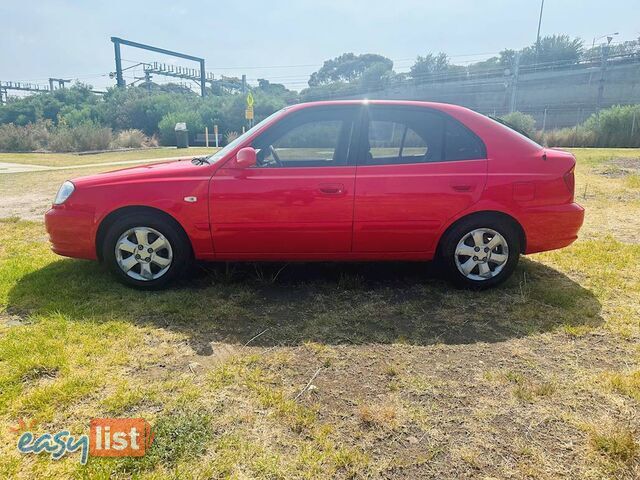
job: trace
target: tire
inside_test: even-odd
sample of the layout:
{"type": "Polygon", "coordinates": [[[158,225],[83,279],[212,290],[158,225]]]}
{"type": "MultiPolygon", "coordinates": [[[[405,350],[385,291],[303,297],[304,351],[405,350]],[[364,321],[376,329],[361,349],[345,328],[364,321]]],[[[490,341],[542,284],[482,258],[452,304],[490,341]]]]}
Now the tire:
{"type": "Polygon", "coordinates": [[[126,285],[143,290],[160,290],[183,274],[191,264],[193,255],[188,237],[176,222],[159,214],[132,213],[118,218],[109,228],[104,238],[102,250],[104,261],[118,280],[126,285]]]}
{"type": "Polygon", "coordinates": [[[517,265],[521,250],[519,235],[516,227],[509,221],[493,215],[477,215],[460,221],[447,231],[441,240],[438,260],[446,275],[453,284],[459,288],[481,290],[497,286],[505,281],[511,276],[517,265]]]}

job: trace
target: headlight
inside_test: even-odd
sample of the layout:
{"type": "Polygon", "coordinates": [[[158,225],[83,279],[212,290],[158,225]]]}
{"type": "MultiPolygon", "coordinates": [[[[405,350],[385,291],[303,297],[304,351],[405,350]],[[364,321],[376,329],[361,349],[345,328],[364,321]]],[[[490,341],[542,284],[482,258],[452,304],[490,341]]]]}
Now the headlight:
{"type": "Polygon", "coordinates": [[[69,181],[65,181],[61,186],[57,193],[53,203],[55,205],[61,205],[71,196],[75,189],[75,187],[73,183],[69,181]]]}

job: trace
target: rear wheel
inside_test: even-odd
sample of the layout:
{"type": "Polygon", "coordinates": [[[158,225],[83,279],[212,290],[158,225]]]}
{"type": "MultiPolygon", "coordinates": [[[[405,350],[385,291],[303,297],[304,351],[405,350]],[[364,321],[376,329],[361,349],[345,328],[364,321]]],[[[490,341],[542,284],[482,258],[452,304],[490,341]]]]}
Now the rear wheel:
{"type": "Polygon", "coordinates": [[[122,283],[142,289],[161,289],[184,272],[191,262],[191,250],[189,242],[181,228],[174,222],[159,215],[139,214],[130,214],[117,219],[108,230],[103,243],[103,256],[110,269],[122,283]]]}
{"type": "Polygon", "coordinates": [[[440,251],[440,260],[448,276],[454,284],[462,288],[483,289],[495,286],[505,281],[514,271],[518,262],[520,253],[520,245],[518,232],[511,222],[488,215],[484,215],[462,220],[447,232],[443,238],[440,251]]]}

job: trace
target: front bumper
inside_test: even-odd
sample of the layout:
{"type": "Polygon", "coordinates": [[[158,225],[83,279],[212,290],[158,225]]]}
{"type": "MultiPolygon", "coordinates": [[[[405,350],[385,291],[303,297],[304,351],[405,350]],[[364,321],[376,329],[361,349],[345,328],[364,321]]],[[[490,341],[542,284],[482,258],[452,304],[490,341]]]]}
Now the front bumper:
{"type": "Polygon", "coordinates": [[[525,231],[527,243],[526,254],[557,249],[567,246],[574,242],[578,236],[578,232],[583,224],[585,212],[584,208],[576,203],[561,205],[540,207],[529,209],[522,219],[522,223],[525,231]]]}
{"type": "Polygon", "coordinates": [[[89,259],[93,260],[97,259],[95,244],[94,219],[92,214],[88,212],[70,210],[64,206],[55,206],[46,212],[45,217],[45,224],[52,250],[57,254],[69,257],[89,259]]]}

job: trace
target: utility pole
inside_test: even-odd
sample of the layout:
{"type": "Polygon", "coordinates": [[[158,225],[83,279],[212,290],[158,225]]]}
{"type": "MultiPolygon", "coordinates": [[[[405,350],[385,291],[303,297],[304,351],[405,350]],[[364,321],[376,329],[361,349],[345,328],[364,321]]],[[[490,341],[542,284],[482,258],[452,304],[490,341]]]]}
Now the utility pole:
{"type": "Polygon", "coordinates": [[[151,92],[152,84],[152,78],[151,73],[147,70],[144,71],[145,79],[145,85],[148,92],[151,92]]]}
{"type": "Polygon", "coordinates": [[[51,78],[50,76],[49,80],[48,78],[49,82],[50,91],[54,91],[54,83],[58,83],[58,88],[65,88],[65,84],[67,83],[71,83],[71,80],[64,79],[58,78],[51,78]]]}
{"type": "Polygon", "coordinates": [[[538,63],[537,61],[539,56],[540,50],[541,31],[541,27],[543,15],[544,4],[544,0],[542,0],[541,5],[539,19],[537,32],[536,49],[536,63],[538,63]]]}
{"type": "Polygon", "coordinates": [[[517,52],[515,55],[514,67],[513,65],[514,70],[511,83],[511,96],[510,103],[509,112],[512,113],[516,111],[517,101],[517,92],[519,76],[520,60],[521,53],[517,52]]]}
{"type": "Polygon", "coordinates": [[[114,44],[115,61],[116,71],[116,76],[117,86],[123,88],[125,87],[125,82],[123,76],[123,71],[122,66],[121,55],[120,42],[115,40],[112,36],[112,41],[114,44]]]}
{"type": "Polygon", "coordinates": [[[603,100],[606,80],[606,74],[608,62],[609,46],[613,37],[607,37],[608,41],[606,45],[602,43],[601,50],[601,75],[599,83],[598,92],[596,103],[596,118],[599,119],[599,115],[603,100]]]}
{"type": "Polygon", "coordinates": [[[204,98],[206,95],[206,80],[205,63],[204,59],[200,59],[200,78],[201,96],[204,98]]]}

